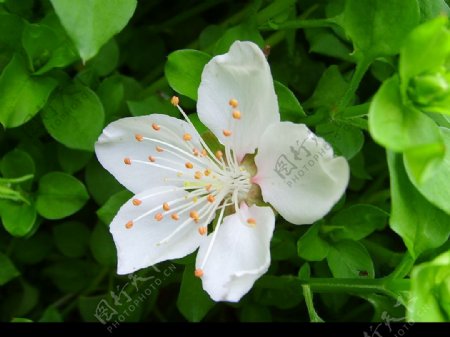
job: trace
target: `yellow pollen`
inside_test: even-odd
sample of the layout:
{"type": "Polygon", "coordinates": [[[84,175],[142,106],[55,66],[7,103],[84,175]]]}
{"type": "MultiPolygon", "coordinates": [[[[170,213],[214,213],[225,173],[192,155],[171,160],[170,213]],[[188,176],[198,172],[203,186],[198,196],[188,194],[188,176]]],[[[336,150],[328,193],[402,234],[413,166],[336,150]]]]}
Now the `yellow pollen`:
{"type": "Polygon", "coordinates": [[[238,105],[238,101],[235,99],[233,98],[229,100],[229,104],[232,108],[236,108],[238,105]]]}
{"type": "Polygon", "coordinates": [[[247,221],[248,224],[252,226],[255,226],[256,224],[256,219],[252,218],[248,218],[247,221]]]}
{"type": "Polygon", "coordinates": [[[161,221],[163,218],[163,214],[161,213],[156,213],[154,218],[156,219],[154,220],[161,221]]]}
{"type": "Polygon", "coordinates": [[[162,152],[165,150],[159,146],[156,146],[156,151],[158,152],[162,152]]]}
{"type": "Polygon", "coordinates": [[[136,134],[135,137],[136,140],[140,142],[143,140],[143,136],[140,134],[136,134]]]}
{"type": "Polygon", "coordinates": [[[189,214],[192,219],[198,221],[199,219],[199,215],[197,211],[191,211],[190,214],[189,214]]]}
{"type": "Polygon", "coordinates": [[[127,165],[131,165],[131,161],[130,158],[126,157],[125,159],[124,157],[124,163],[127,165]]]}
{"type": "Polygon", "coordinates": [[[133,226],[133,221],[129,221],[125,224],[125,228],[127,229],[131,229],[133,226]]]}
{"type": "Polygon", "coordinates": [[[222,159],[223,155],[222,151],[218,150],[219,151],[216,151],[215,155],[217,159],[220,159],[218,160],[222,159]]]}
{"type": "Polygon", "coordinates": [[[195,203],[198,201],[198,197],[195,196],[195,198],[194,196],[192,200],[194,204],[195,203]]]}
{"type": "Polygon", "coordinates": [[[142,201],[139,199],[133,199],[132,202],[134,206],[138,206],[142,204],[142,201]]]}
{"type": "Polygon", "coordinates": [[[239,119],[241,118],[241,114],[240,111],[236,110],[234,110],[232,114],[232,115],[234,119],[239,119]]]}
{"type": "Polygon", "coordinates": [[[171,104],[175,106],[178,106],[179,104],[179,97],[175,96],[174,95],[171,99],[171,104]]]}
{"type": "Polygon", "coordinates": [[[151,156],[149,156],[148,159],[150,162],[155,162],[156,161],[155,157],[151,156]]]}
{"type": "Polygon", "coordinates": [[[231,136],[232,132],[231,130],[225,129],[223,130],[223,134],[226,138],[227,137],[231,136]]]}
{"type": "Polygon", "coordinates": [[[166,201],[164,204],[163,202],[163,207],[164,211],[169,211],[170,209],[170,207],[168,203],[166,201]]]}
{"type": "Polygon", "coordinates": [[[173,213],[171,216],[172,219],[176,221],[179,220],[179,217],[177,213],[173,213]]]}
{"type": "Polygon", "coordinates": [[[211,194],[209,194],[207,198],[208,202],[213,203],[215,201],[215,197],[211,194]]]}
{"type": "Polygon", "coordinates": [[[200,227],[199,226],[198,231],[200,235],[205,235],[207,232],[207,227],[200,227]]]}
{"type": "Polygon", "coordinates": [[[201,278],[203,275],[203,270],[201,269],[196,269],[194,273],[195,277],[201,278]]]}
{"type": "Polygon", "coordinates": [[[193,168],[193,164],[191,162],[187,162],[186,161],[185,166],[187,169],[192,169],[193,168]]]}
{"type": "Polygon", "coordinates": [[[159,127],[161,126],[155,123],[154,124],[153,122],[152,127],[155,131],[159,131],[161,127],[159,127]]]}
{"type": "Polygon", "coordinates": [[[212,184],[209,184],[205,185],[205,187],[206,191],[210,191],[211,187],[212,189],[212,184]]]}
{"type": "Polygon", "coordinates": [[[204,174],[205,176],[209,176],[211,172],[211,171],[208,167],[206,170],[205,168],[204,174]]]}
{"type": "Polygon", "coordinates": [[[185,133],[183,136],[183,140],[188,141],[189,141],[193,138],[192,137],[189,133],[185,133]]]}
{"type": "Polygon", "coordinates": [[[197,179],[201,179],[203,175],[202,172],[198,171],[196,171],[194,175],[194,178],[197,179]]]}

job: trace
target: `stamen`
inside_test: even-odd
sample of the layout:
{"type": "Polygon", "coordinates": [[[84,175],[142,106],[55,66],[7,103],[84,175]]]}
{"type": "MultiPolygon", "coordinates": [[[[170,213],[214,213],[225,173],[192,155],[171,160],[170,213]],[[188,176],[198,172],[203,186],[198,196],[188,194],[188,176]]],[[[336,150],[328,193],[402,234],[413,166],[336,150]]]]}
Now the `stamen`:
{"type": "Polygon", "coordinates": [[[216,150],[215,157],[220,160],[223,158],[223,154],[222,151],[218,150],[217,152],[216,150]]]}
{"type": "Polygon", "coordinates": [[[205,190],[209,192],[212,187],[212,184],[209,184],[205,185],[205,190]]]}
{"type": "Polygon", "coordinates": [[[202,149],[201,153],[202,157],[206,157],[207,155],[207,151],[204,149],[202,149]]]}
{"type": "Polygon", "coordinates": [[[154,220],[161,221],[163,218],[163,214],[161,213],[156,213],[154,218],[156,219],[154,220]]]}
{"type": "Polygon", "coordinates": [[[206,170],[205,168],[204,174],[205,176],[209,176],[211,173],[211,171],[208,167],[206,170]]]}
{"type": "Polygon", "coordinates": [[[233,108],[237,108],[238,104],[238,101],[235,99],[233,98],[229,100],[229,105],[233,108]]]}
{"type": "Polygon", "coordinates": [[[208,202],[212,203],[216,200],[215,199],[214,195],[210,194],[209,194],[207,198],[208,202]]]}
{"type": "Polygon", "coordinates": [[[204,274],[202,269],[196,269],[194,273],[195,277],[201,278],[203,275],[204,274]]]}
{"type": "Polygon", "coordinates": [[[133,221],[129,221],[125,224],[125,228],[127,229],[131,229],[133,226],[133,221]]]}
{"type": "Polygon", "coordinates": [[[241,118],[241,114],[240,111],[236,110],[234,110],[232,114],[232,115],[234,119],[239,119],[241,118]]]}
{"type": "Polygon", "coordinates": [[[252,218],[248,218],[247,221],[247,223],[253,227],[256,225],[256,219],[252,218]]]}
{"type": "Polygon", "coordinates": [[[194,175],[194,178],[199,180],[200,179],[201,179],[203,175],[202,172],[198,171],[196,171],[194,175]]]}
{"type": "Polygon", "coordinates": [[[199,234],[203,236],[204,235],[207,233],[207,227],[201,226],[203,227],[199,227],[198,230],[199,234]]]}
{"type": "Polygon", "coordinates": [[[197,211],[191,211],[189,214],[190,218],[194,219],[192,220],[198,221],[199,219],[199,215],[197,211]]]}
{"type": "Polygon", "coordinates": [[[173,213],[171,216],[172,219],[176,221],[179,220],[179,215],[177,213],[173,213]]]}
{"type": "Polygon", "coordinates": [[[155,157],[151,156],[148,157],[148,158],[150,162],[155,162],[156,161],[155,157]]]}
{"type": "Polygon", "coordinates": [[[163,207],[164,211],[169,211],[170,209],[170,207],[168,203],[166,201],[164,204],[163,202],[163,207]]]}
{"type": "Polygon", "coordinates": [[[194,156],[198,156],[199,154],[199,150],[195,148],[194,147],[193,152],[194,156]]]}
{"type": "Polygon", "coordinates": [[[134,199],[133,198],[132,203],[134,206],[138,206],[142,204],[142,201],[139,199],[134,199]]]}
{"type": "Polygon", "coordinates": [[[193,164],[191,162],[187,162],[186,161],[185,166],[187,169],[192,169],[193,168],[193,164]]]}
{"type": "Polygon", "coordinates": [[[161,127],[159,127],[161,126],[155,123],[154,124],[153,122],[152,127],[155,131],[159,131],[161,127]]]}
{"type": "Polygon", "coordinates": [[[232,135],[232,131],[227,129],[224,129],[223,131],[223,135],[226,137],[228,137],[232,135]]]}
{"type": "Polygon", "coordinates": [[[157,152],[162,152],[165,150],[161,147],[159,146],[155,146],[157,147],[155,148],[157,152]]]}
{"type": "Polygon", "coordinates": [[[174,95],[171,99],[171,104],[175,106],[178,106],[179,104],[179,97],[175,96],[174,95]]]}
{"type": "Polygon", "coordinates": [[[125,159],[124,157],[124,163],[127,165],[131,165],[131,161],[130,158],[126,157],[125,159]]]}
{"type": "Polygon", "coordinates": [[[143,139],[143,135],[139,134],[137,134],[136,133],[135,138],[138,142],[141,142],[143,139]]]}
{"type": "Polygon", "coordinates": [[[192,140],[192,137],[189,133],[185,133],[183,136],[183,140],[188,141],[192,140]]]}

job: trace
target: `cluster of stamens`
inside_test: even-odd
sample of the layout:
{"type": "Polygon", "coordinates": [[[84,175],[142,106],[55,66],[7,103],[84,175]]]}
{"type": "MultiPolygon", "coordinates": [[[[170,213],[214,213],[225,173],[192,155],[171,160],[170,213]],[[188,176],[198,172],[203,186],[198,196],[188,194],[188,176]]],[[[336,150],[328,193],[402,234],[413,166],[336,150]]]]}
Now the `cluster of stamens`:
{"type": "MultiPolygon", "coordinates": [[[[148,155],[148,160],[135,159],[127,157],[123,159],[124,165],[150,165],[166,171],[168,175],[164,179],[167,185],[174,185],[173,189],[164,190],[145,197],[146,199],[174,191],[185,191],[184,196],[173,200],[167,200],[163,204],[148,211],[125,224],[125,229],[131,229],[142,219],[149,216],[153,217],[153,221],[161,221],[168,217],[179,224],[175,231],[158,243],[158,245],[164,244],[182,230],[191,225],[197,226],[198,233],[202,236],[208,234],[208,226],[218,212],[219,213],[217,224],[211,231],[212,238],[201,266],[195,271],[195,275],[200,278],[203,274],[203,268],[207,260],[227,208],[234,208],[242,223],[252,227],[256,225],[256,220],[252,218],[245,219],[239,210],[239,204],[247,195],[251,187],[251,177],[249,172],[239,163],[233,150],[226,145],[223,152],[219,150],[213,153],[198,133],[194,137],[189,133],[178,134],[165,126],[154,123],[148,128],[155,136],[145,136],[141,134],[134,134],[136,142],[151,143],[154,148],[154,152],[148,155]],[[201,147],[195,146],[195,138],[199,140],[201,147]],[[171,139],[170,143],[162,139],[171,139]]],[[[233,98],[229,102],[233,119],[237,121],[241,120],[241,113],[238,109],[238,101],[233,98]]],[[[179,105],[179,97],[173,97],[170,102],[176,106],[189,124],[194,127],[186,114],[179,105]]],[[[138,208],[142,205],[143,200],[134,198],[131,203],[138,208]]],[[[224,129],[222,133],[226,137],[232,137],[232,130],[224,129]]]]}

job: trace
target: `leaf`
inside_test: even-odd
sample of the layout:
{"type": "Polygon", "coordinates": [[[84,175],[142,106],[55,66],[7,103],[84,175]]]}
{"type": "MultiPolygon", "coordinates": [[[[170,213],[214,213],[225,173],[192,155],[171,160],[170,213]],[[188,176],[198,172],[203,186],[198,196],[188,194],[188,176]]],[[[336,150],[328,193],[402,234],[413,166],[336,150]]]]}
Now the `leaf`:
{"type": "Polygon", "coordinates": [[[11,235],[16,237],[20,237],[28,235],[35,227],[36,219],[37,215],[35,207],[33,204],[29,205],[25,203],[9,201],[10,200],[2,200],[0,203],[0,210],[2,222],[5,229],[11,235]]]}
{"type": "Polygon", "coordinates": [[[388,161],[390,176],[392,208],[390,220],[390,226],[403,240],[410,254],[416,258],[429,249],[437,248],[447,241],[450,234],[450,216],[428,202],[416,189],[408,178],[400,155],[388,151],[388,161]]]}
{"type": "Polygon", "coordinates": [[[281,120],[294,120],[300,117],[304,117],[306,116],[305,112],[300,104],[298,100],[290,89],[278,81],[274,81],[274,85],[276,96],[277,94],[279,108],[280,110],[281,120]]]}
{"type": "Polygon", "coordinates": [[[337,155],[341,155],[348,159],[352,158],[362,149],[364,142],[364,136],[361,130],[356,127],[342,123],[331,122],[327,123],[319,124],[316,128],[316,133],[320,136],[324,138],[327,142],[331,144],[336,154],[337,155]]]}
{"type": "Polygon", "coordinates": [[[25,20],[15,15],[12,15],[8,13],[0,13],[0,30],[3,34],[0,34],[0,50],[4,49],[3,48],[11,50],[18,50],[21,46],[21,38],[25,23],[25,20]]]}
{"type": "Polygon", "coordinates": [[[203,290],[201,280],[194,276],[195,265],[191,264],[185,267],[181,282],[181,286],[177,301],[177,308],[189,322],[199,322],[202,320],[215,304],[215,302],[211,300],[207,293],[203,290]]]}
{"type": "Polygon", "coordinates": [[[274,233],[271,243],[270,252],[271,250],[271,259],[275,261],[278,260],[287,260],[291,258],[296,258],[297,254],[296,240],[296,236],[290,232],[286,230],[282,229],[277,229],[274,233]]]}
{"type": "Polygon", "coordinates": [[[147,97],[145,99],[137,101],[127,101],[128,108],[133,116],[139,116],[148,115],[154,113],[159,113],[164,114],[175,117],[178,117],[180,114],[177,108],[172,105],[169,100],[165,99],[160,95],[155,94],[147,97]]]}
{"type": "Polygon", "coordinates": [[[421,22],[424,22],[432,19],[440,15],[446,14],[447,16],[450,14],[450,10],[448,4],[444,1],[446,0],[418,0],[419,5],[420,9],[421,22]]]}
{"type": "Polygon", "coordinates": [[[389,214],[377,207],[370,205],[359,204],[357,205],[353,205],[337,213],[330,221],[330,225],[338,228],[332,232],[333,238],[337,240],[348,239],[357,241],[369,235],[376,230],[380,230],[385,227],[389,214]]]}
{"type": "Polygon", "coordinates": [[[33,117],[45,104],[49,96],[55,87],[57,83],[53,78],[45,77],[32,77],[22,61],[20,56],[14,55],[10,62],[4,69],[0,77],[0,97],[3,97],[0,101],[0,123],[7,128],[11,128],[19,126],[25,123],[33,117]]]}
{"type": "Polygon", "coordinates": [[[263,306],[251,304],[245,304],[242,308],[239,313],[240,322],[272,322],[272,315],[270,309],[270,308],[263,306]]]}
{"type": "MultiPolygon", "coordinates": [[[[4,155],[1,161],[0,170],[4,178],[16,178],[23,177],[29,175],[33,176],[35,173],[35,164],[31,156],[26,152],[17,148],[9,152],[4,155]]],[[[32,183],[32,179],[30,179],[18,184],[26,190],[30,190],[32,183]]]]}
{"type": "Polygon", "coordinates": [[[345,30],[352,40],[357,53],[363,53],[366,59],[374,59],[379,56],[384,56],[393,55],[398,52],[403,41],[408,34],[419,22],[419,8],[416,0],[404,0],[347,0],[344,12],[344,26],[345,30]]]}
{"type": "Polygon", "coordinates": [[[63,318],[62,315],[58,309],[52,306],[48,306],[43,313],[40,319],[39,318],[39,322],[47,322],[45,323],[51,322],[60,323],[58,322],[63,322],[63,318]]]}
{"type": "Polygon", "coordinates": [[[113,267],[117,266],[117,254],[113,239],[111,234],[109,233],[108,228],[101,224],[97,224],[92,232],[89,243],[91,252],[94,257],[96,261],[102,265],[113,267]]]}
{"type": "Polygon", "coordinates": [[[417,190],[431,203],[450,215],[450,204],[449,200],[450,182],[449,178],[450,176],[450,129],[442,127],[440,128],[445,144],[446,151],[444,159],[439,164],[439,166],[435,167],[429,177],[421,182],[417,178],[413,171],[412,165],[414,165],[406,153],[403,158],[406,170],[409,178],[417,190]]]}
{"type": "Polygon", "coordinates": [[[73,174],[79,171],[86,166],[92,157],[92,153],[87,151],[77,150],[70,149],[62,145],[58,144],[57,157],[59,164],[64,171],[69,174],[73,174]]]}
{"type": "Polygon", "coordinates": [[[248,21],[241,24],[228,29],[216,43],[214,49],[214,55],[227,53],[233,42],[238,40],[243,41],[252,41],[262,48],[264,45],[264,40],[256,26],[251,22],[248,21]]]}
{"type": "Polygon", "coordinates": [[[423,263],[413,268],[411,275],[411,298],[407,308],[407,320],[415,322],[448,322],[450,319],[450,250],[429,262],[423,263]]]}
{"type": "Polygon", "coordinates": [[[133,195],[132,193],[126,190],[121,191],[116,193],[111,196],[105,203],[102,207],[98,209],[96,213],[99,218],[104,224],[109,225],[120,209],[133,195]]]}
{"type": "Polygon", "coordinates": [[[53,284],[61,291],[65,293],[79,292],[83,289],[86,289],[88,285],[92,282],[94,278],[98,273],[98,266],[90,260],[88,261],[77,259],[61,258],[56,262],[47,262],[43,271],[43,276],[50,279],[53,284]]]}
{"type": "Polygon", "coordinates": [[[43,111],[42,118],[45,127],[52,137],[69,148],[89,151],[93,151],[95,143],[102,130],[104,121],[104,112],[103,107],[98,97],[92,90],[85,86],[78,84],[74,84],[65,87],[54,94],[52,98],[43,111]]]}
{"type": "Polygon", "coordinates": [[[330,248],[327,258],[328,265],[332,273],[335,278],[374,278],[374,266],[371,258],[365,247],[359,242],[348,240],[343,240],[333,244],[330,248]],[[365,276],[361,276],[362,271],[365,276]]]}
{"type": "Polygon", "coordinates": [[[254,294],[254,298],[259,305],[266,306],[274,306],[280,309],[288,309],[297,306],[303,299],[302,287],[298,278],[290,276],[281,276],[265,275],[255,282],[253,293],[254,294]]]}
{"type": "Polygon", "coordinates": [[[134,13],[137,4],[137,0],[79,0],[75,1],[69,0],[50,0],[62,24],[75,44],[81,57],[84,62],[96,55],[101,47],[124,28],[134,13]]]}
{"type": "Polygon", "coordinates": [[[180,50],[173,52],[169,55],[164,69],[167,80],[170,85],[175,91],[196,101],[198,88],[200,84],[201,76],[204,66],[208,63],[211,58],[211,56],[203,52],[195,50],[186,49],[184,50],[180,50]]]}
{"type": "Polygon", "coordinates": [[[118,192],[123,191],[123,186],[117,182],[117,180],[106,170],[100,165],[96,158],[92,158],[86,168],[84,181],[85,180],[88,190],[90,194],[94,200],[98,205],[102,205],[114,194],[118,192]]]}
{"type": "Polygon", "coordinates": [[[4,254],[0,252],[0,286],[4,285],[5,284],[16,277],[20,275],[20,273],[16,268],[9,258],[4,254]]]}
{"type": "Polygon", "coordinates": [[[328,242],[321,238],[319,234],[321,225],[321,222],[317,222],[311,226],[305,234],[298,240],[297,245],[298,256],[308,261],[320,261],[324,259],[328,254],[329,250],[329,246],[328,242]]]}
{"type": "Polygon", "coordinates": [[[74,258],[81,257],[84,255],[87,249],[90,235],[90,231],[88,227],[84,224],[80,222],[74,221],[69,221],[64,223],[57,225],[53,227],[53,233],[54,241],[57,247],[63,255],[74,258]]]}
{"type": "Polygon", "coordinates": [[[45,175],[40,179],[37,193],[36,208],[40,215],[47,219],[60,219],[73,214],[83,207],[89,198],[87,191],[83,183],[74,177],[61,172],[52,172],[45,175]]]}

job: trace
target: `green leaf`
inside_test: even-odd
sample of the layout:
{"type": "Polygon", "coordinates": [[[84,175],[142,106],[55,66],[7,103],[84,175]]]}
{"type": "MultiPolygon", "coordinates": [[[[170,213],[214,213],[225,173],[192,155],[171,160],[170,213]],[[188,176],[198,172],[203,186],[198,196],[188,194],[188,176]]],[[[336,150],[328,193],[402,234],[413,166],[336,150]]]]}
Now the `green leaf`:
{"type": "Polygon", "coordinates": [[[300,117],[304,117],[306,116],[305,112],[300,104],[298,100],[290,89],[278,81],[274,81],[274,85],[276,96],[277,94],[279,108],[281,117],[281,120],[295,120],[300,117]]]}
{"type": "Polygon", "coordinates": [[[160,95],[155,94],[150,96],[149,96],[142,100],[136,101],[127,101],[127,104],[132,115],[135,116],[141,116],[148,115],[153,113],[157,113],[164,114],[175,117],[178,117],[180,114],[177,108],[172,105],[169,100],[165,99],[160,95]]]}
{"type": "Polygon", "coordinates": [[[408,178],[400,155],[388,151],[388,161],[390,176],[392,208],[390,222],[390,226],[403,240],[410,254],[415,258],[428,249],[437,248],[447,241],[450,234],[450,216],[428,202],[416,189],[408,178]]]}
{"type": "Polygon", "coordinates": [[[434,168],[428,178],[421,181],[419,181],[413,171],[412,165],[414,165],[407,154],[404,155],[404,164],[409,178],[414,185],[425,198],[434,205],[438,207],[450,215],[450,207],[448,191],[450,190],[450,129],[441,127],[441,133],[445,143],[445,156],[442,162],[440,162],[438,166],[434,168]]]}
{"type": "Polygon", "coordinates": [[[413,268],[411,275],[411,298],[407,308],[407,320],[415,322],[450,322],[450,250],[429,262],[423,263],[413,268]]]}
{"type": "Polygon", "coordinates": [[[45,323],[51,322],[60,323],[58,322],[63,322],[63,318],[62,315],[58,309],[52,306],[48,306],[43,313],[40,319],[39,318],[39,322],[47,322],[45,323]]]}
{"type": "Polygon", "coordinates": [[[123,186],[117,182],[117,180],[105,169],[100,165],[96,158],[92,158],[86,168],[85,173],[85,181],[89,192],[92,197],[98,205],[102,205],[114,194],[118,192],[123,191],[123,186]]]}
{"type": "Polygon", "coordinates": [[[70,149],[62,145],[58,144],[57,154],[57,158],[60,165],[63,170],[64,171],[69,174],[73,174],[79,171],[87,165],[90,160],[92,156],[91,152],[70,149]]]}
{"type": "Polygon", "coordinates": [[[286,276],[279,276],[265,275],[255,282],[254,289],[252,292],[257,303],[263,306],[274,306],[280,309],[287,309],[295,307],[303,300],[302,287],[300,281],[296,277],[286,276]]]}
{"type": "Polygon", "coordinates": [[[55,94],[45,108],[42,115],[42,119],[47,130],[52,137],[69,148],[89,151],[93,151],[94,145],[100,134],[103,128],[104,118],[104,112],[103,107],[99,99],[95,93],[87,87],[79,84],[73,84],[62,89],[55,94]]]}
{"type": "Polygon", "coordinates": [[[83,183],[74,177],[61,172],[51,172],[42,177],[39,182],[39,186],[37,194],[36,207],[37,210],[40,215],[47,219],[61,219],[73,214],[83,207],[89,198],[87,191],[83,183]]]}
{"type": "Polygon", "coordinates": [[[277,229],[274,233],[273,237],[271,241],[271,256],[272,260],[287,260],[291,258],[296,258],[297,254],[296,240],[296,236],[290,232],[286,230],[282,229],[277,229]]]}
{"type": "Polygon", "coordinates": [[[343,240],[333,244],[330,248],[327,258],[328,265],[332,273],[335,278],[374,278],[374,268],[372,260],[367,250],[361,243],[350,240],[343,240]],[[366,276],[360,276],[364,274],[366,276]]]}
{"type": "Polygon", "coordinates": [[[251,22],[244,22],[244,23],[233,27],[227,30],[222,36],[216,43],[214,49],[214,55],[227,53],[232,43],[238,40],[243,41],[252,41],[262,48],[264,45],[264,40],[256,26],[251,22]]]}
{"type": "Polygon", "coordinates": [[[241,322],[272,322],[272,315],[270,309],[270,308],[263,306],[251,304],[245,304],[240,311],[239,315],[240,321],[241,322]]]}
{"type": "Polygon", "coordinates": [[[34,204],[28,205],[25,203],[16,202],[5,200],[0,202],[0,210],[2,222],[4,227],[7,232],[13,236],[18,237],[27,236],[35,227],[37,214],[34,204]]]}
{"type": "Polygon", "coordinates": [[[41,77],[32,77],[22,61],[20,56],[15,55],[4,69],[0,77],[0,97],[3,97],[0,101],[0,123],[7,128],[17,127],[25,123],[33,117],[45,104],[50,94],[58,83],[53,78],[41,77]]]}
{"type": "Polygon", "coordinates": [[[54,241],[57,247],[63,254],[68,257],[82,257],[85,253],[87,249],[90,235],[90,231],[88,227],[84,224],[80,222],[74,221],[70,221],[54,226],[53,229],[53,233],[54,241]]]}
{"type": "Polygon", "coordinates": [[[186,319],[191,322],[198,322],[202,320],[215,304],[215,302],[211,300],[208,294],[203,290],[201,280],[194,276],[195,265],[191,264],[186,266],[182,277],[181,286],[177,302],[177,308],[186,319]]]}
{"type": "Polygon", "coordinates": [[[93,280],[96,274],[98,274],[98,267],[94,262],[77,259],[64,258],[52,263],[48,262],[43,272],[43,275],[50,279],[53,284],[61,291],[65,293],[79,292],[87,287],[93,280]]]}
{"type": "Polygon", "coordinates": [[[42,74],[54,68],[61,68],[71,64],[78,59],[77,53],[70,40],[69,41],[63,31],[58,31],[48,26],[40,24],[27,24],[25,27],[22,38],[23,46],[28,56],[30,63],[35,74],[42,74]]]}
{"type": "Polygon", "coordinates": [[[109,74],[115,70],[118,66],[120,53],[118,44],[114,38],[111,38],[107,43],[103,45],[94,58],[90,59],[86,66],[87,69],[92,70],[99,76],[105,76],[109,74]]]}
{"type": "Polygon", "coordinates": [[[102,265],[113,267],[117,266],[117,254],[115,245],[111,234],[109,233],[108,228],[101,224],[97,224],[92,232],[89,243],[91,252],[94,257],[96,261],[102,265]]]}
{"type": "Polygon", "coordinates": [[[7,256],[0,252],[0,286],[4,285],[5,284],[16,277],[20,275],[20,273],[16,268],[9,258],[7,256]]]}
{"type": "Polygon", "coordinates": [[[0,32],[3,32],[0,35],[0,51],[3,51],[4,48],[11,50],[18,50],[21,46],[21,38],[25,23],[23,19],[15,15],[12,15],[8,13],[0,13],[0,32]]]}
{"type": "Polygon", "coordinates": [[[21,263],[25,265],[33,265],[42,262],[54,248],[53,241],[51,237],[47,232],[41,231],[37,231],[33,236],[26,238],[20,239],[16,239],[15,244],[13,248],[13,256],[14,260],[21,263]]]}
{"type": "Polygon", "coordinates": [[[347,0],[344,12],[344,28],[352,40],[357,54],[362,53],[366,59],[374,59],[379,56],[395,55],[398,52],[405,38],[408,34],[419,22],[419,9],[417,1],[405,0],[347,0]]]}
{"type": "Polygon", "coordinates": [[[208,63],[211,58],[211,56],[203,52],[187,49],[185,50],[179,50],[171,53],[168,57],[165,67],[165,75],[170,85],[175,91],[196,101],[198,88],[200,84],[201,76],[204,66],[208,63]]]}
{"type": "Polygon", "coordinates": [[[342,123],[331,122],[327,123],[319,124],[316,128],[316,134],[324,138],[327,142],[331,144],[336,154],[337,155],[341,155],[348,159],[352,158],[362,149],[364,142],[364,136],[362,132],[359,128],[349,125],[342,123]]]}
{"type": "Polygon", "coordinates": [[[111,196],[105,203],[102,207],[97,210],[97,215],[104,224],[109,225],[118,212],[121,206],[123,206],[133,195],[132,193],[126,190],[121,191],[116,193],[111,196]]]}
{"type": "Polygon", "coordinates": [[[360,204],[351,206],[337,213],[330,221],[330,225],[337,228],[332,233],[334,239],[340,240],[345,239],[349,239],[357,241],[369,235],[376,230],[380,230],[385,227],[389,214],[376,206],[360,204]]]}
{"type": "Polygon", "coordinates": [[[101,47],[116,34],[120,32],[127,24],[134,12],[137,4],[137,0],[79,0],[75,1],[69,0],[50,0],[62,24],[75,44],[82,59],[86,61],[96,55],[101,47]]]}
{"type": "Polygon", "coordinates": [[[323,222],[317,222],[312,225],[304,235],[298,240],[297,245],[297,251],[299,256],[304,259],[308,261],[320,261],[324,259],[328,254],[330,248],[328,242],[321,238],[320,233],[320,229],[323,222]]]}
{"type": "Polygon", "coordinates": [[[450,10],[448,4],[444,1],[446,0],[418,0],[419,6],[420,8],[421,22],[424,22],[432,19],[438,16],[445,14],[449,15],[450,14],[450,10]]]}
{"type": "MultiPolygon", "coordinates": [[[[6,153],[2,159],[0,166],[0,170],[4,178],[17,178],[35,174],[35,164],[31,156],[26,152],[17,148],[7,153],[6,153]]],[[[26,190],[30,190],[32,183],[32,178],[19,184],[26,190]]]]}

